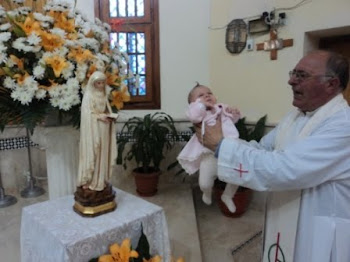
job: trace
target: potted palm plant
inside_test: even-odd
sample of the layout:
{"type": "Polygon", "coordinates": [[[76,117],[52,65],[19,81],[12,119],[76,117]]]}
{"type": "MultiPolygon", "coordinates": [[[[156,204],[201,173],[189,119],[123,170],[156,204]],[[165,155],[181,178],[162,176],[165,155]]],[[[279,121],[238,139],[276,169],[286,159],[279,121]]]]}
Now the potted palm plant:
{"type": "Polygon", "coordinates": [[[161,172],[160,167],[161,161],[165,158],[164,153],[173,147],[177,133],[174,122],[171,116],[162,112],[157,112],[153,114],[148,114],[143,117],[132,117],[125,123],[121,131],[122,134],[126,134],[126,136],[121,136],[118,140],[118,151],[117,164],[123,164],[124,168],[126,168],[126,163],[134,159],[136,162],[137,167],[133,171],[135,179],[137,193],[142,196],[152,196],[156,194],[157,190],[159,176],[161,172]],[[130,142],[131,144],[130,149],[125,146],[130,142]],[[126,150],[125,154],[123,154],[125,149],[126,150]]]}
{"type": "MultiPolygon", "coordinates": [[[[245,213],[250,202],[252,195],[252,190],[248,188],[243,187],[239,187],[233,199],[237,210],[233,213],[231,213],[221,199],[221,196],[224,190],[226,183],[217,179],[214,184],[214,193],[217,200],[218,205],[221,211],[225,216],[230,217],[239,217],[245,213]]],[[[238,130],[240,135],[239,138],[247,141],[256,140],[258,143],[263,136],[265,132],[266,114],[257,121],[256,125],[249,127],[246,123],[244,118],[240,119],[235,125],[238,130]]]]}

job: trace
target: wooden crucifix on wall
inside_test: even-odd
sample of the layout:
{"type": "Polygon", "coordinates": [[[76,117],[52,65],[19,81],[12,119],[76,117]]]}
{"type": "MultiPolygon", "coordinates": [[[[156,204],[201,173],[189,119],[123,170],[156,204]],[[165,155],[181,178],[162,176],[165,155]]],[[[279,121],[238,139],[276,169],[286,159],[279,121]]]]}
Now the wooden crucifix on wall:
{"type": "Polygon", "coordinates": [[[275,29],[271,29],[270,32],[270,40],[268,40],[263,43],[258,43],[256,46],[258,51],[261,50],[270,51],[270,60],[277,60],[277,51],[285,47],[288,47],[293,46],[293,39],[285,39],[285,40],[277,38],[277,30],[275,29]]]}

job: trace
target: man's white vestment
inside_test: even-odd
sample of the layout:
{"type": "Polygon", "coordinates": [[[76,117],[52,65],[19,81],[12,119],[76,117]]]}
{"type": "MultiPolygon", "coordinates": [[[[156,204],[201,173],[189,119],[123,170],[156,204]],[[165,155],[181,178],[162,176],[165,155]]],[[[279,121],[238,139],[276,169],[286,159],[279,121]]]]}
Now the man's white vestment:
{"type": "MultiPolygon", "coordinates": [[[[224,139],[221,144],[218,159],[218,178],[228,183],[245,186],[260,191],[279,191],[284,192],[302,189],[300,201],[296,199],[295,194],[290,198],[284,197],[286,201],[280,207],[288,216],[289,206],[300,207],[293,220],[296,227],[295,250],[293,246],[294,240],[293,231],[276,228],[274,232],[286,232],[292,236],[279,235],[274,236],[274,242],[279,241],[281,250],[278,250],[278,256],[282,250],[293,250],[290,259],[284,261],[304,262],[343,262],[350,261],[350,109],[341,94],[322,107],[311,113],[291,113],[274,129],[263,138],[259,144],[253,142],[249,143],[236,139],[224,139]],[[283,242],[283,240],[290,238],[288,242],[283,242]],[[243,173],[239,170],[248,171],[243,173]],[[287,243],[287,247],[282,245],[287,243]]],[[[265,257],[268,250],[272,243],[265,243],[265,257]]],[[[272,212],[277,211],[272,208],[267,213],[272,212]]],[[[270,259],[275,259],[274,255],[270,254],[270,259]]],[[[275,225],[284,226],[283,222],[275,225]]],[[[281,256],[279,260],[283,261],[281,256]]]]}

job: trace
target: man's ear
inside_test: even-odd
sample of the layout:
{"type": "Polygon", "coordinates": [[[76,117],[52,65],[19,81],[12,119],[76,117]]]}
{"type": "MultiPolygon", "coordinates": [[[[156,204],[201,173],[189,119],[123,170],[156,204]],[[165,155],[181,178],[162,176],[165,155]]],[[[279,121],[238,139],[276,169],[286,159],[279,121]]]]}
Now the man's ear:
{"type": "Polygon", "coordinates": [[[340,81],[338,77],[333,77],[327,81],[328,83],[327,90],[329,90],[329,92],[339,91],[337,90],[340,89],[340,81]]]}

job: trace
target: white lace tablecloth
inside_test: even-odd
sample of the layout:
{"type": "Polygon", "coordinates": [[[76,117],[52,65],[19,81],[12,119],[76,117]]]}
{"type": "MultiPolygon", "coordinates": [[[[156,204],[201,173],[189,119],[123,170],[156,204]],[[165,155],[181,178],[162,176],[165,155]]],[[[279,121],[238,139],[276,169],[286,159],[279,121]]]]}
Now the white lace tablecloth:
{"type": "Polygon", "coordinates": [[[164,210],[160,207],[118,189],[114,188],[116,192],[117,208],[114,212],[112,212],[92,218],[88,217],[82,217],[73,211],[74,199],[72,195],[24,207],[22,211],[21,232],[21,262],[61,262],[65,261],[80,262],[87,262],[92,258],[97,257],[103,254],[109,253],[108,247],[113,243],[121,244],[123,239],[130,238],[132,243],[132,247],[136,248],[137,242],[141,233],[141,223],[150,245],[150,252],[152,256],[158,254],[163,257],[163,261],[170,261],[170,248],[168,230],[164,210]]]}

